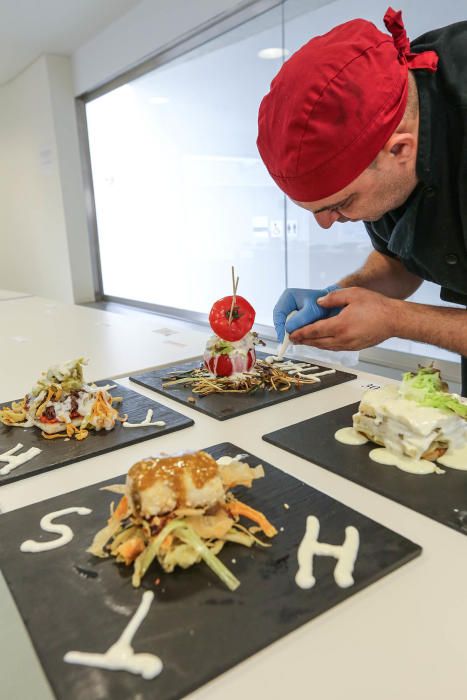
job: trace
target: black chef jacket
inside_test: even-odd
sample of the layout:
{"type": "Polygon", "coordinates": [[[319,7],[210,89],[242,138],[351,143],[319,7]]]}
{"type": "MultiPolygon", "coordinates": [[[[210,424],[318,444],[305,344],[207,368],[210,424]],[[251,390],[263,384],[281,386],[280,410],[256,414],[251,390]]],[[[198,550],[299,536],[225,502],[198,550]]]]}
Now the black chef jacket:
{"type": "Polygon", "coordinates": [[[438,69],[434,74],[425,69],[412,71],[417,83],[420,105],[418,150],[416,167],[419,183],[403,207],[387,213],[376,222],[364,222],[373,245],[377,251],[400,260],[407,269],[422,278],[442,286],[440,298],[467,305],[467,21],[428,32],[411,43],[411,50],[415,53],[433,49],[439,56],[438,69]]]}

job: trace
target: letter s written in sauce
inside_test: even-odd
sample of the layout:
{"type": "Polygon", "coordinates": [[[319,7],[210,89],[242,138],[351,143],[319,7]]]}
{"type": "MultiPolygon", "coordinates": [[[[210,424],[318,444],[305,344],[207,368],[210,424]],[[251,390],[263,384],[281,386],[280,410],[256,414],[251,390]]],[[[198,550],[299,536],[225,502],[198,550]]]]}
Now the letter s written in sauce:
{"type": "Polygon", "coordinates": [[[20,549],[22,552],[35,553],[46,551],[58,548],[65,545],[71,541],[74,535],[72,529],[67,525],[52,522],[57,518],[73,513],[84,515],[90,514],[92,510],[85,507],[69,507],[46,515],[41,519],[40,524],[41,529],[47,532],[60,535],[58,538],[51,540],[41,542],[33,540],[26,540],[21,544],[20,549]]]}

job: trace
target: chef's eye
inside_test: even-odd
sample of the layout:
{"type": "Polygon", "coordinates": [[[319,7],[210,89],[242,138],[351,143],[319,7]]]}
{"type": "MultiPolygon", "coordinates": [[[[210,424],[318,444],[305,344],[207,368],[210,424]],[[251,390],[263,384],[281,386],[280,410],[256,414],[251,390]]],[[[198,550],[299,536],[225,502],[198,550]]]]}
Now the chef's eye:
{"type": "Polygon", "coordinates": [[[342,210],[348,209],[352,202],[352,199],[350,198],[347,200],[337,208],[340,211],[344,211],[342,210]]]}

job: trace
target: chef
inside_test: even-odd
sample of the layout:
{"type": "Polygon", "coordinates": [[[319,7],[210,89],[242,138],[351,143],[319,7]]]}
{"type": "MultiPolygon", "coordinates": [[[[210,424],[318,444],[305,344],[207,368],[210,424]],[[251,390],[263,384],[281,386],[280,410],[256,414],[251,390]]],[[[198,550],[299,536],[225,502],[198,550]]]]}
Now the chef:
{"type": "MultiPolygon", "coordinates": [[[[374,249],[362,267],[325,289],[286,289],[274,308],[274,321],[279,340],[289,331],[293,342],[331,350],[359,350],[394,337],[426,342],[467,356],[467,310],[405,301],[426,279],[441,286],[440,299],[467,305],[467,21],[434,30],[409,43],[400,13],[389,8],[383,20],[390,34],[379,31],[372,23],[361,19],[351,20],[308,42],[285,62],[259,106],[258,150],[273,180],[297,205],[311,212],[320,226],[327,229],[336,222],[363,221],[374,249]]],[[[467,391],[467,360],[463,359],[463,388],[467,391]]]]}

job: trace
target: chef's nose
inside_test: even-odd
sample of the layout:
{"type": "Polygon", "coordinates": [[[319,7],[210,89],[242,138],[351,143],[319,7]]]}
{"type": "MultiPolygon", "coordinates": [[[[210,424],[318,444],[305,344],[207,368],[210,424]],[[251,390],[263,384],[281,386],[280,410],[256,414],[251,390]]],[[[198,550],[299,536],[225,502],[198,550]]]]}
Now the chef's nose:
{"type": "Polygon", "coordinates": [[[315,213],[314,216],[319,226],[325,229],[329,229],[339,218],[340,215],[338,211],[327,210],[317,213],[315,213]]]}

